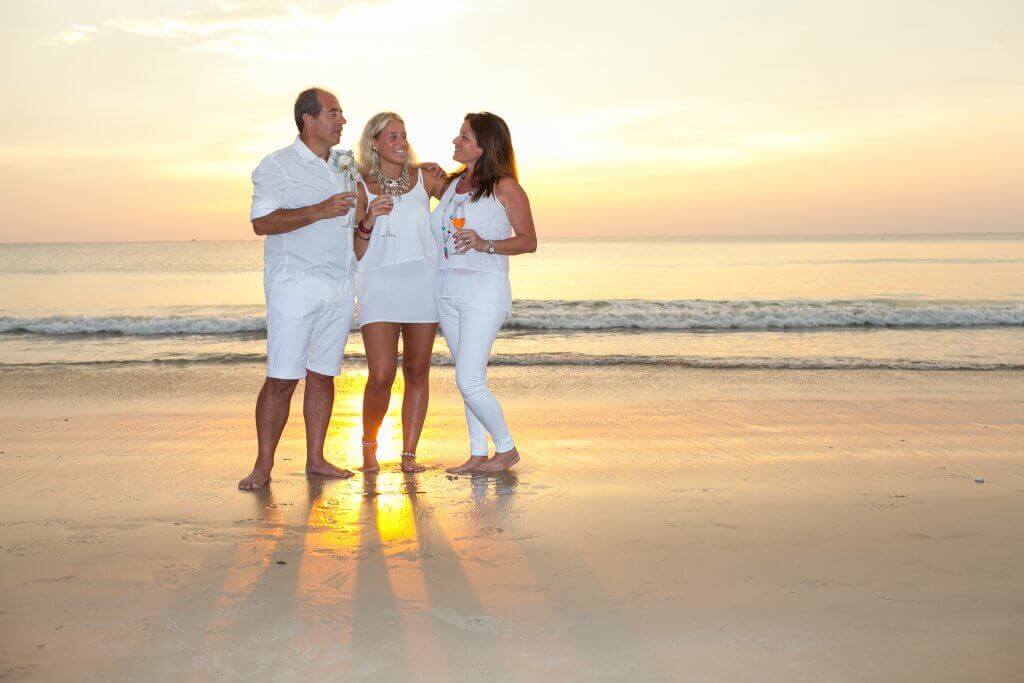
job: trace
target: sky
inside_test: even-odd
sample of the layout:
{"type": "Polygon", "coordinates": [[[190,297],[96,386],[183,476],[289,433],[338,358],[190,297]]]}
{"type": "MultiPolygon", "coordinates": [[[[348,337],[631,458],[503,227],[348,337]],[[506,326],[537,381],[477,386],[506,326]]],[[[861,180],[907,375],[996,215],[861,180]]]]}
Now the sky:
{"type": "Polygon", "coordinates": [[[353,148],[365,121],[379,110],[399,111],[419,156],[454,169],[451,142],[466,111],[492,110],[507,120],[541,237],[980,232],[1024,232],[1024,4],[1018,0],[878,1],[594,1],[244,0],[0,0],[0,242],[254,239],[248,220],[251,171],[263,156],[294,141],[292,106],[297,92],[314,84],[336,93],[348,119],[340,147],[353,148]]]}

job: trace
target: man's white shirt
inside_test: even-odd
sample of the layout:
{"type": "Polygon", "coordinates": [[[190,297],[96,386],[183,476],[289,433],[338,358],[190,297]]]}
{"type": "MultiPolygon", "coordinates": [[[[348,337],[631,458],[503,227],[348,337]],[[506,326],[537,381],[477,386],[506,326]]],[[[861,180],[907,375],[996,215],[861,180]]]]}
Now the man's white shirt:
{"type": "MultiPolygon", "coordinates": [[[[278,282],[308,277],[338,286],[351,283],[355,270],[352,229],[343,227],[346,223],[344,216],[320,220],[288,233],[267,236],[265,240],[264,283],[267,293],[278,282]]],[[[329,163],[315,154],[297,137],[294,143],[265,157],[251,175],[254,188],[250,219],[261,218],[279,209],[297,209],[317,204],[342,191],[337,172],[333,165],[339,152],[332,152],[329,163]]]]}

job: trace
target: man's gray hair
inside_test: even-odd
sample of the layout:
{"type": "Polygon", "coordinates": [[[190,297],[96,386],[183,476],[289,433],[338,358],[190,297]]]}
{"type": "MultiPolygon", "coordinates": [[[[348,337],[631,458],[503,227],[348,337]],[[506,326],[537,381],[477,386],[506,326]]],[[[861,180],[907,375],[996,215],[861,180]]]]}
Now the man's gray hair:
{"type": "Polygon", "coordinates": [[[304,124],[303,115],[308,114],[314,117],[318,116],[322,108],[317,96],[321,92],[326,92],[324,89],[314,87],[303,91],[299,94],[295,102],[294,109],[295,122],[299,132],[303,132],[304,124]]]}

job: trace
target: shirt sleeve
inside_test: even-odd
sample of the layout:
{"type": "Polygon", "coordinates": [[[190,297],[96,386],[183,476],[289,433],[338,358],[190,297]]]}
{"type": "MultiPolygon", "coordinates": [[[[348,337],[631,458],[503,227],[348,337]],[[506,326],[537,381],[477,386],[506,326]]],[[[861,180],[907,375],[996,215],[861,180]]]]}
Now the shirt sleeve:
{"type": "Polygon", "coordinates": [[[267,157],[257,166],[252,175],[253,193],[250,220],[254,220],[265,216],[279,209],[284,208],[290,181],[279,164],[271,157],[267,157]]]}

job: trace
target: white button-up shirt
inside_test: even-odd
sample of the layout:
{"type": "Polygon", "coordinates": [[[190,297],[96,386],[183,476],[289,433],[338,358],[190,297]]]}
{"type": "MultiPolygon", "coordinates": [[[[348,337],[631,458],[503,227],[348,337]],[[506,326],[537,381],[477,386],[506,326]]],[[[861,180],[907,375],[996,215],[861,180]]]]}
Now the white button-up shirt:
{"type": "MultiPolygon", "coordinates": [[[[352,230],[345,227],[345,216],[320,220],[288,233],[266,236],[264,254],[264,283],[267,293],[277,282],[309,276],[340,286],[351,281],[355,268],[352,230]]],[[[292,145],[269,155],[261,161],[252,174],[254,190],[250,216],[252,220],[265,216],[279,209],[297,209],[319,203],[342,191],[337,171],[323,159],[315,154],[297,137],[292,145]]],[[[337,155],[335,151],[330,157],[332,164],[337,155]]]]}

